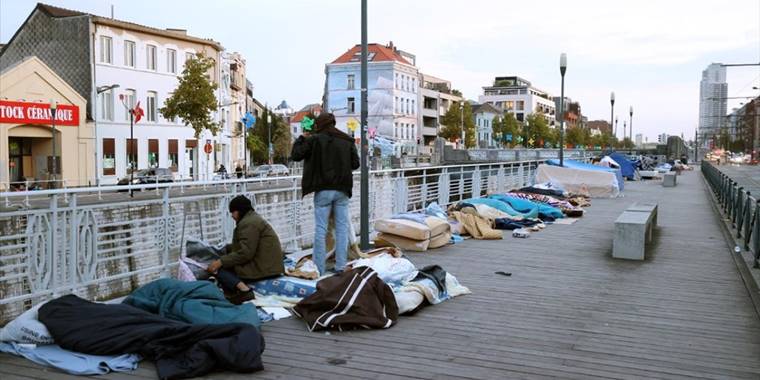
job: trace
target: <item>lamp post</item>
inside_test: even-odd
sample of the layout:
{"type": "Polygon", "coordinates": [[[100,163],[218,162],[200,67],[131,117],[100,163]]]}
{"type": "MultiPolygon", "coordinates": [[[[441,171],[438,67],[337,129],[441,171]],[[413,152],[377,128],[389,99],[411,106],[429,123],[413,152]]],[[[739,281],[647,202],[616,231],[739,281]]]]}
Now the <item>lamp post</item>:
{"type": "MultiPolygon", "coordinates": [[[[611,112],[610,123],[611,128],[613,123],[614,108],[615,98],[615,94],[613,90],[610,95],[611,112]]],[[[615,139],[617,139],[617,132],[616,127],[614,132],[615,136],[615,139]]]]}
{"type": "Polygon", "coordinates": [[[96,146],[94,150],[95,150],[95,169],[96,171],[95,176],[96,182],[96,186],[100,186],[100,180],[102,171],[98,170],[97,163],[99,160],[99,155],[98,153],[102,145],[99,140],[98,133],[98,120],[97,99],[100,94],[120,87],[119,83],[106,86],[100,86],[96,88],[96,95],[94,101],[94,105],[95,125],[94,129],[95,133],[95,142],[96,146]]]}
{"type": "Polygon", "coordinates": [[[271,130],[271,126],[272,120],[271,111],[268,111],[267,114],[268,137],[268,162],[270,166],[272,163],[272,151],[271,130]]]}
{"type": "Polygon", "coordinates": [[[462,146],[465,150],[466,148],[465,138],[464,115],[464,99],[460,102],[460,106],[461,126],[461,138],[462,146]]]}
{"type": "Polygon", "coordinates": [[[51,116],[52,150],[52,157],[51,161],[52,165],[52,171],[51,169],[52,179],[51,186],[56,189],[57,171],[57,162],[56,139],[56,134],[55,123],[57,107],[57,101],[51,100],[50,104],[51,116]]]}
{"type": "Polygon", "coordinates": [[[367,89],[368,77],[368,55],[367,32],[367,0],[361,0],[361,88],[361,92],[360,96],[361,104],[361,149],[360,166],[361,170],[360,185],[360,248],[365,251],[369,249],[369,182],[367,125],[368,111],[368,93],[367,89]]]}
{"type": "MultiPolygon", "coordinates": [[[[629,112],[630,117],[629,122],[629,137],[631,142],[633,142],[632,123],[633,107],[631,106],[630,105],[629,112]]],[[[634,146],[635,148],[635,145],[634,146]]]]}
{"type": "Polygon", "coordinates": [[[618,120],[618,119],[619,118],[615,117],[614,124],[614,135],[616,139],[617,137],[618,120]]]}
{"type": "Polygon", "coordinates": [[[625,140],[627,136],[626,131],[626,122],[624,119],[623,126],[623,148],[625,148],[625,140]]]}
{"type": "Polygon", "coordinates": [[[560,163],[560,167],[562,167],[564,162],[563,160],[564,148],[564,124],[565,120],[564,113],[564,79],[567,66],[567,58],[565,53],[562,53],[560,57],[561,88],[560,111],[560,137],[559,141],[560,145],[559,155],[560,163]]]}

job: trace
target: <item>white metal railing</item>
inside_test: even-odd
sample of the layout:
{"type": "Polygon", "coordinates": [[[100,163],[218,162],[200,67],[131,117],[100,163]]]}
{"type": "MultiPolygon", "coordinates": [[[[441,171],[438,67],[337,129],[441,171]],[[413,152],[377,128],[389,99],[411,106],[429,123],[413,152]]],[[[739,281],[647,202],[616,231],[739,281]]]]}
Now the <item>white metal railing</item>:
{"type": "MultiPolygon", "coordinates": [[[[106,299],[129,293],[135,288],[158,277],[170,275],[176,264],[184,238],[200,238],[214,244],[230,241],[234,224],[227,211],[229,201],[240,193],[249,196],[255,204],[256,211],[264,216],[279,234],[284,247],[291,252],[311,247],[314,229],[312,196],[301,197],[300,176],[285,177],[186,183],[164,183],[128,186],[114,186],[0,193],[0,324],[17,315],[30,305],[63,294],[72,292],[91,299],[106,299]],[[133,198],[127,190],[135,190],[133,198]]],[[[369,208],[371,222],[399,212],[421,209],[434,200],[444,207],[463,199],[481,196],[489,192],[500,192],[530,184],[535,169],[541,161],[529,161],[380,170],[371,172],[369,208]]],[[[354,194],[350,206],[353,224],[358,232],[360,206],[358,173],[356,173],[354,194]]]]}

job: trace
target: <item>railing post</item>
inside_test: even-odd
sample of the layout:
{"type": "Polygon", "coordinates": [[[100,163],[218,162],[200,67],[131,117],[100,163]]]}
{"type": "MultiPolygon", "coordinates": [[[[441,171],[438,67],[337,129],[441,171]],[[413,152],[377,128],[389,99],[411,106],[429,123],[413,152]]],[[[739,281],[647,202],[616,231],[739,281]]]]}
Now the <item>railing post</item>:
{"type": "Polygon", "coordinates": [[[170,277],[169,268],[169,235],[174,231],[169,231],[170,227],[170,223],[169,221],[171,217],[169,199],[170,188],[164,188],[162,204],[162,215],[164,231],[163,237],[162,262],[162,270],[161,277],[170,277]]]}
{"type": "Polygon", "coordinates": [[[745,204],[745,211],[743,219],[744,235],[744,249],[747,250],[749,249],[749,239],[751,234],[752,214],[752,201],[751,194],[748,190],[746,194],[747,198],[745,204]]]}
{"type": "Polygon", "coordinates": [[[73,293],[76,287],[76,277],[77,259],[79,256],[80,247],[78,246],[79,238],[78,234],[80,219],[77,210],[77,194],[72,194],[70,203],[69,204],[70,212],[69,235],[70,239],[69,244],[69,252],[66,256],[68,259],[64,266],[66,266],[68,270],[68,282],[71,286],[70,288],[73,293]]]}
{"type": "Polygon", "coordinates": [[[422,183],[420,193],[421,191],[421,197],[422,203],[421,207],[424,209],[427,205],[428,201],[428,196],[427,175],[427,170],[423,168],[422,177],[422,183]]]}
{"type": "Polygon", "coordinates": [[[738,186],[738,188],[736,183],[734,187],[735,188],[734,195],[734,201],[732,204],[732,213],[731,217],[732,221],[732,227],[736,229],[737,221],[737,215],[740,210],[741,198],[741,194],[743,187],[738,186]]]}
{"type": "Polygon", "coordinates": [[[50,229],[51,248],[50,251],[52,255],[51,282],[51,286],[53,290],[53,296],[58,297],[58,289],[59,267],[58,262],[59,258],[58,255],[59,245],[56,244],[58,235],[58,194],[53,194],[50,198],[50,208],[51,212],[50,229]]]}
{"type": "Polygon", "coordinates": [[[754,216],[753,220],[752,237],[752,252],[754,253],[756,261],[760,252],[760,201],[756,201],[754,216]]]}
{"type": "Polygon", "coordinates": [[[738,199],[736,223],[735,227],[736,229],[736,238],[740,238],[742,234],[742,229],[744,221],[744,211],[745,205],[748,201],[748,199],[745,199],[745,194],[741,186],[739,189],[739,199],[738,199]]]}

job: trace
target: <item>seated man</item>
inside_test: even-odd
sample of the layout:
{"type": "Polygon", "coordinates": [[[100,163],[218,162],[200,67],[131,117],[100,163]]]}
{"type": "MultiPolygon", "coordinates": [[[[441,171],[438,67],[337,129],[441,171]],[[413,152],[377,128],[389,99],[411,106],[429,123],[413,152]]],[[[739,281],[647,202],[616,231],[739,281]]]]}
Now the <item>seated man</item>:
{"type": "Polygon", "coordinates": [[[231,200],[229,208],[232,217],[236,222],[232,243],[226,247],[226,254],[219,259],[209,264],[207,271],[214,274],[226,293],[234,294],[228,299],[235,304],[240,304],[254,298],[253,290],[245,284],[248,282],[278,276],[284,272],[282,248],[277,234],[266,220],[255,212],[249,199],[243,195],[239,195],[231,200]]]}

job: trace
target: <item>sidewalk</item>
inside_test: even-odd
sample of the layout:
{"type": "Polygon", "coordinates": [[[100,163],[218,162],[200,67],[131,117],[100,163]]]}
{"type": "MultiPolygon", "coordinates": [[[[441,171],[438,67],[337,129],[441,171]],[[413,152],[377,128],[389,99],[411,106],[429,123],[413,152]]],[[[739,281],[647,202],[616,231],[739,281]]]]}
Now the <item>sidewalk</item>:
{"type": "MultiPolygon", "coordinates": [[[[626,182],[625,198],[594,199],[585,216],[572,225],[555,225],[524,240],[505,235],[504,241],[471,241],[426,253],[411,253],[407,256],[418,266],[436,263],[455,274],[473,293],[401,318],[392,329],[343,333],[309,333],[301,320],[289,319],[264,324],[263,331],[267,347],[263,358],[266,371],[250,375],[214,375],[214,379],[293,378],[353,379],[358,378],[460,378],[483,379],[527,378],[760,378],[760,322],[742,282],[698,170],[679,175],[677,188],[663,188],[656,182],[626,182]],[[613,222],[624,209],[636,201],[659,202],[659,230],[648,258],[643,263],[611,259],[613,222]],[[496,275],[495,271],[512,272],[512,277],[496,275]]],[[[0,378],[34,378],[47,380],[76,378],[46,370],[22,359],[0,354],[0,378]]],[[[155,371],[151,363],[143,363],[135,373],[103,376],[107,379],[155,378],[155,371]]]]}

